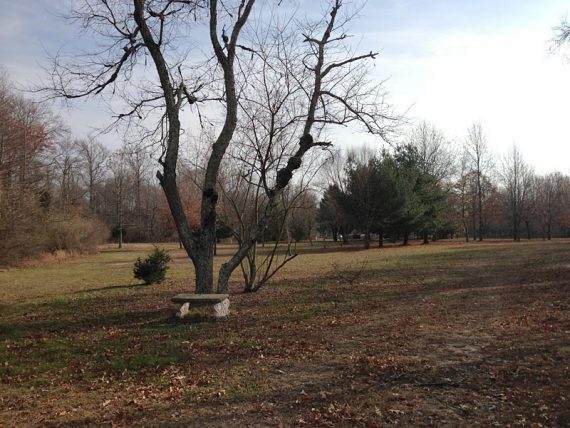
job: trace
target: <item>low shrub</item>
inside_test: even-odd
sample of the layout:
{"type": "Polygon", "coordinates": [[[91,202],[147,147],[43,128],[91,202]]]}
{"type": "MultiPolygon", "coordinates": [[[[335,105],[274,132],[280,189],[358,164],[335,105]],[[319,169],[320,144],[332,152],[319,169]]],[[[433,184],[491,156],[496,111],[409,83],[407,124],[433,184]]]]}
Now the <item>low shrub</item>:
{"type": "Polygon", "coordinates": [[[84,217],[78,214],[64,219],[49,214],[38,208],[38,202],[29,199],[24,192],[21,201],[23,208],[17,212],[0,204],[0,266],[18,265],[29,260],[35,260],[49,254],[61,253],[74,254],[92,253],[97,250],[97,246],[105,241],[109,234],[107,227],[100,221],[94,218],[84,217]]]}
{"type": "Polygon", "coordinates": [[[143,260],[139,257],[135,263],[133,271],[134,277],[143,281],[148,285],[162,282],[165,278],[166,272],[168,268],[168,264],[171,260],[171,258],[165,250],[155,247],[154,251],[145,259],[143,260]]]}
{"type": "Polygon", "coordinates": [[[98,245],[102,244],[109,237],[109,232],[106,226],[101,222],[93,218],[73,217],[64,221],[52,221],[46,225],[46,231],[48,235],[48,251],[52,252],[61,251],[83,253],[90,253],[95,251],[98,245]]]}

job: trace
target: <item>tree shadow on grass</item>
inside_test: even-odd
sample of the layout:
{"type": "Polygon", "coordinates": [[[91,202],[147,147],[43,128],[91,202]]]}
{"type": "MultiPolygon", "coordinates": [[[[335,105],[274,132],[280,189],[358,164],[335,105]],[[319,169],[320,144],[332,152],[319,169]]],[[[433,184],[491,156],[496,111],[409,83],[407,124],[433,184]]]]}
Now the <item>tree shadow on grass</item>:
{"type": "Polygon", "coordinates": [[[75,291],[73,294],[83,294],[92,292],[103,291],[117,290],[134,289],[150,287],[150,285],[143,282],[144,283],[134,284],[116,285],[97,288],[87,289],[75,291]]]}
{"type": "MultiPolygon", "coordinates": [[[[184,319],[179,319],[174,316],[174,312],[170,305],[170,292],[161,290],[156,294],[143,296],[133,295],[84,295],[79,298],[33,304],[28,304],[13,309],[10,319],[0,320],[0,338],[4,337],[13,339],[38,336],[55,333],[68,335],[78,334],[99,329],[125,329],[141,333],[147,330],[170,330],[178,326],[207,323],[211,322],[210,316],[203,311],[196,310],[184,319]]],[[[124,289],[138,288],[146,286],[138,285],[103,287],[97,290],[124,289]]],[[[92,290],[84,290],[79,293],[85,293],[92,290]]]]}

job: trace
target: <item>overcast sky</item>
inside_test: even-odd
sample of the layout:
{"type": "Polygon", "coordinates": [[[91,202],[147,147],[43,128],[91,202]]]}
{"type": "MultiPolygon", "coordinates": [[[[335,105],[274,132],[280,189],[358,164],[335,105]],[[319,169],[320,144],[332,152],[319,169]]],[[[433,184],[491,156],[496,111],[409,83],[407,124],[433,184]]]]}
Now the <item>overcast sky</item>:
{"type": "MultiPolygon", "coordinates": [[[[527,161],[540,172],[555,170],[570,173],[570,64],[560,55],[548,54],[552,29],[570,10],[570,2],[565,0],[369,0],[352,30],[363,51],[381,51],[373,71],[378,79],[389,78],[387,85],[391,102],[400,112],[409,109],[409,118],[431,121],[443,130],[449,138],[461,142],[469,125],[479,120],[486,131],[491,148],[498,155],[503,155],[514,142],[518,145],[527,161]]],[[[45,62],[46,51],[52,53],[74,41],[76,32],[52,12],[67,8],[70,0],[0,0],[0,62],[7,70],[12,80],[23,86],[38,81],[42,74],[39,65],[45,62]]],[[[73,111],[61,111],[77,136],[85,135],[93,127],[103,126],[109,122],[109,114],[101,104],[80,101],[73,104],[73,111]]],[[[103,138],[110,145],[118,144],[119,136],[111,135],[103,138]]],[[[340,133],[338,137],[342,146],[349,144],[347,133],[340,133]]],[[[351,142],[366,141],[365,136],[350,137],[351,142]]]]}

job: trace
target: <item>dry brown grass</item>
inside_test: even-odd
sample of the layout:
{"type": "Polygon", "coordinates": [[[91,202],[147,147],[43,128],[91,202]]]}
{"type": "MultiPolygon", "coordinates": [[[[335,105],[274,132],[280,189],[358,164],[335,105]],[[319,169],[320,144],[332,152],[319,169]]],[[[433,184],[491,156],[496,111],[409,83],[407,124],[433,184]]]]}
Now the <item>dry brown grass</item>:
{"type": "MultiPolygon", "coordinates": [[[[303,247],[304,254],[293,261],[269,287],[254,295],[241,295],[237,276],[233,285],[231,317],[217,322],[205,322],[199,317],[178,324],[169,318],[168,299],[189,286],[191,269],[181,252],[172,248],[175,258],[170,280],[160,286],[144,287],[129,279],[133,261],[150,247],[105,250],[99,255],[46,266],[0,272],[2,372],[0,420],[6,425],[71,426],[129,425],[156,426],[378,426],[393,424],[412,426],[562,426],[570,424],[569,398],[570,386],[570,241],[512,243],[507,241],[481,244],[444,243],[380,250],[376,249],[303,247]]],[[[224,256],[231,248],[221,248],[224,256]]]]}

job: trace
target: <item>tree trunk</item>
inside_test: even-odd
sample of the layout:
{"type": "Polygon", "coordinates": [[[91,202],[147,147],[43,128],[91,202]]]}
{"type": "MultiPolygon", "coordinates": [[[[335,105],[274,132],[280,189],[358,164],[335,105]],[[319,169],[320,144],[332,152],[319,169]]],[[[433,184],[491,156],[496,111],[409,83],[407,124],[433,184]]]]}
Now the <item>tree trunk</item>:
{"type": "Polygon", "coordinates": [[[118,248],[120,249],[122,248],[123,240],[123,217],[122,198],[122,194],[118,193],[117,201],[118,221],[119,225],[118,244],[118,248]]]}
{"type": "Polygon", "coordinates": [[[406,231],[404,231],[404,236],[403,245],[408,245],[409,243],[409,233],[406,229],[406,231]]]}
{"type": "Polygon", "coordinates": [[[427,231],[424,231],[423,234],[423,243],[424,245],[429,244],[429,236],[427,231]]]}
{"type": "MultiPolygon", "coordinates": [[[[195,270],[195,276],[196,280],[195,289],[196,294],[210,294],[214,292],[213,287],[213,246],[206,240],[202,240],[201,244],[197,249],[194,262],[195,270]]],[[[226,280],[224,290],[218,290],[219,292],[223,292],[227,291],[227,282],[226,280]]]]}
{"type": "Polygon", "coordinates": [[[369,249],[370,247],[370,229],[368,228],[366,228],[365,233],[365,249],[369,249]]]}
{"type": "Polygon", "coordinates": [[[378,247],[381,248],[384,246],[383,231],[381,228],[379,231],[378,247]]]}
{"type": "Polygon", "coordinates": [[[247,257],[247,268],[249,269],[249,273],[245,275],[245,279],[244,292],[247,293],[256,292],[255,282],[257,278],[257,266],[256,261],[257,257],[256,252],[257,254],[257,243],[254,243],[247,257]]]}
{"type": "Polygon", "coordinates": [[[472,233],[473,241],[476,241],[477,239],[477,232],[476,219],[476,215],[475,211],[473,211],[472,218],[472,233]]]}
{"type": "Polygon", "coordinates": [[[518,241],[520,240],[519,233],[519,221],[517,217],[515,216],[514,215],[513,228],[513,239],[514,241],[518,241]]]}
{"type": "Polygon", "coordinates": [[[527,239],[530,240],[532,239],[531,232],[530,222],[527,220],[525,220],[525,224],[527,233],[527,239]]]}
{"type": "Polygon", "coordinates": [[[478,229],[479,235],[478,240],[481,241],[483,240],[483,191],[481,181],[481,174],[482,173],[478,172],[478,211],[479,231],[478,229]]]}

